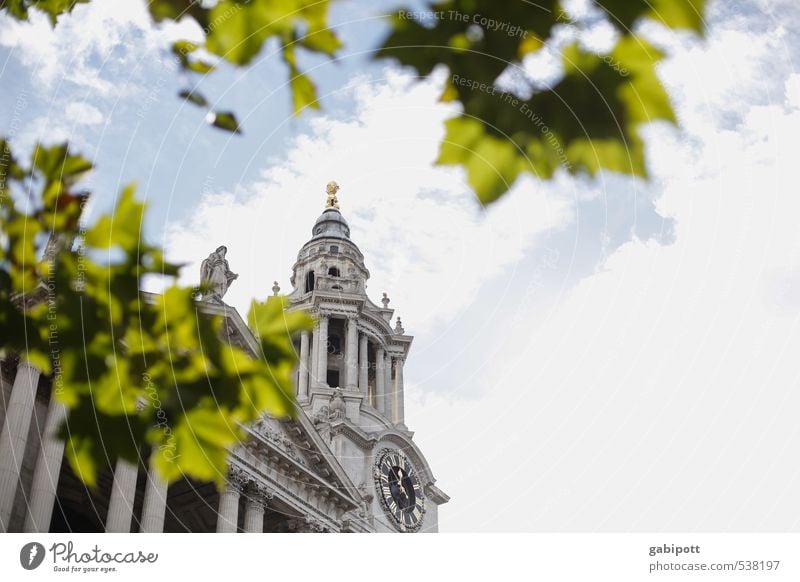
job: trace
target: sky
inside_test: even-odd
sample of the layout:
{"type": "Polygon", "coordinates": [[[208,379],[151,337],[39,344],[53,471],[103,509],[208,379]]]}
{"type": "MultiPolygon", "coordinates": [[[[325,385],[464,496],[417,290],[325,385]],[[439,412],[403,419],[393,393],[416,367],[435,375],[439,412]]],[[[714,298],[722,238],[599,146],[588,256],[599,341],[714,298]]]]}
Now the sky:
{"type": "MultiPolygon", "coordinates": [[[[457,110],[437,101],[444,75],[421,81],[394,64],[369,58],[387,30],[379,18],[396,5],[334,2],[330,20],[348,43],[335,63],[306,59],[322,95],[322,110],[292,118],[284,68],[273,54],[244,71],[226,67],[201,82],[203,92],[239,115],[246,132],[233,137],[206,127],[203,114],[174,95],[189,82],[171,67],[165,47],[175,38],[196,38],[198,31],[185,24],[153,29],[141,4],[95,0],[52,29],[41,18],[28,25],[0,21],[0,127],[21,150],[41,139],[68,139],[95,161],[93,213],[111,206],[121,186],[135,179],[149,204],[147,238],[164,245],[170,258],[187,263],[181,282],[198,282],[200,261],[220,244],[227,244],[230,268],[241,275],[225,298],[244,314],[251,299],[269,296],[274,281],[289,291],[290,269],[325,201],[325,183],[337,180],[342,211],[371,271],[367,292],[376,301],[385,290],[415,343],[406,366],[406,421],[451,502],[439,509],[441,531],[800,531],[800,422],[800,367],[800,238],[795,157],[800,148],[800,77],[797,73],[799,8],[792,0],[711,2],[703,41],[648,26],[642,31],[669,54],[658,71],[669,91],[682,129],[656,124],[644,129],[652,178],[647,182],[605,173],[593,179],[558,174],[550,183],[524,176],[504,199],[486,210],[476,203],[459,168],[435,166],[444,121],[457,110]]],[[[547,75],[553,55],[541,54],[525,63],[528,75],[547,75]]]]}

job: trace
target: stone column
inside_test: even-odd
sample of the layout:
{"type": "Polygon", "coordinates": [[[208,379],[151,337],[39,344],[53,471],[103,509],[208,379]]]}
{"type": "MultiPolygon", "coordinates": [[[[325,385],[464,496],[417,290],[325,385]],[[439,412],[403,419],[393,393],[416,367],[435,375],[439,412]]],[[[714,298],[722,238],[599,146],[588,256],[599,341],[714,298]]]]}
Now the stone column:
{"type": "Polygon", "coordinates": [[[136,465],[124,459],[117,459],[105,527],[106,533],[130,533],[138,469],[136,465]]]}
{"type": "Polygon", "coordinates": [[[5,420],[0,437],[0,532],[7,532],[19,481],[19,477],[35,402],[36,391],[40,374],[38,370],[24,360],[20,360],[6,411],[5,420]]]}
{"type": "Polygon", "coordinates": [[[247,489],[246,511],[245,516],[244,531],[250,533],[263,533],[263,524],[265,511],[268,501],[273,497],[265,486],[255,483],[251,483],[247,489]]]}
{"type": "Polygon", "coordinates": [[[167,502],[168,484],[162,480],[155,467],[154,461],[159,452],[157,449],[152,452],[150,459],[149,468],[146,474],[146,481],[140,529],[140,533],[163,533],[167,502]]]}
{"type": "Polygon", "coordinates": [[[376,347],[376,394],[375,398],[376,402],[376,406],[379,412],[384,413],[386,385],[385,380],[385,362],[384,351],[382,347],[376,347]]]}
{"type": "Polygon", "coordinates": [[[362,333],[359,339],[359,372],[358,385],[359,391],[365,395],[368,395],[368,372],[369,368],[368,353],[368,338],[366,334],[362,333]]]}
{"type": "Polygon", "coordinates": [[[393,393],[394,393],[391,376],[392,372],[392,357],[388,354],[386,354],[385,359],[386,359],[384,371],[385,375],[384,407],[384,415],[391,421],[394,415],[393,408],[393,393]]]}
{"type": "Polygon", "coordinates": [[[319,326],[318,362],[318,370],[317,374],[319,383],[327,386],[328,349],[328,316],[320,313],[319,326]]]}
{"type": "Polygon", "coordinates": [[[48,532],[53,510],[62,462],[64,447],[64,441],[58,438],[58,431],[67,414],[67,407],[57,399],[54,394],[51,398],[43,430],[41,445],[36,463],[32,480],[28,510],[24,526],[24,531],[29,533],[48,532]]]}
{"type": "Polygon", "coordinates": [[[403,428],[405,427],[404,422],[404,386],[403,373],[404,359],[401,357],[395,358],[394,406],[393,410],[394,414],[394,423],[403,428]]]}
{"type": "Polygon", "coordinates": [[[309,370],[308,354],[309,350],[309,335],[307,331],[302,331],[300,337],[300,360],[298,368],[298,400],[307,400],[308,396],[309,370]]]}
{"type": "Polygon", "coordinates": [[[216,533],[236,533],[238,522],[239,502],[240,496],[242,492],[244,483],[244,477],[242,473],[235,469],[229,476],[225,488],[220,494],[220,498],[216,533]]]}
{"type": "Polygon", "coordinates": [[[358,381],[358,341],[357,318],[355,317],[348,317],[347,324],[346,349],[346,379],[344,385],[346,389],[356,390],[358,381]]]}
{"type": "Polygon", "coordinates": [[[319,382],[318,373],[319,364],[318,366],[319,346],[319,321],[317,321],[313,327],[312,344],[310,347],[311,353],[311,366],[309,371],[310,381],[312,384],[319,382]]]}

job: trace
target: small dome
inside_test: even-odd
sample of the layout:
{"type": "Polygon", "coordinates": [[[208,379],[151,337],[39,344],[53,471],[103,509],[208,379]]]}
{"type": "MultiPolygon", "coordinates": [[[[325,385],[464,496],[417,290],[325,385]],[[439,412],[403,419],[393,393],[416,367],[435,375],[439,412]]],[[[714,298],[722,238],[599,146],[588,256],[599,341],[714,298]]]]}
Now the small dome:
{"type": "Polygon", "coordinates": [[[316,221],[312,230],[312,240],[322,238],[336,238],[349,239],[350,235],[350,229],[348,224],[337,208],[327,208],[316,221]]]}

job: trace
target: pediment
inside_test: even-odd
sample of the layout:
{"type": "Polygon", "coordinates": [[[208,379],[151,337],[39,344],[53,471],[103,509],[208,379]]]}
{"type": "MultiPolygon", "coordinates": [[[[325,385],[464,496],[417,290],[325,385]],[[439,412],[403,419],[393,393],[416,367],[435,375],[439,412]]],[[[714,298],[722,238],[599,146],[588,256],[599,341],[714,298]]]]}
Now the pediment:
{"type": "Polygon", "coordinates": [[[279,420],[266,415],[248,428],[251,438],[245,446],[258,457],[266,459],[268,463],[282,465],[284,469],[305,474],[313,479],[320,487],[329,489],[344,504],[353,509],[360,507],[362,502],[361,494],[349,478],[330,449],[317,432],[303,410],[299,410],[297,418],[290,420],[279,420]]]}

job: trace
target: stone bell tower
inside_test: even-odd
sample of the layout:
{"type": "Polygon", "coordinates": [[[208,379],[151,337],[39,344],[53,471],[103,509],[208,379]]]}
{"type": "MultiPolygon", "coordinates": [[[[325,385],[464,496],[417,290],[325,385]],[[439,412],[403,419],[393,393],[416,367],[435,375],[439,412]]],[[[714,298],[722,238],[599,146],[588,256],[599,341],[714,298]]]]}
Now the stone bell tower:
{"type": "Polygon", "coordinates": [[[340,211],[336,181],[327,184],[327,199],[324,209],[312,228],[311,237],[299,251],[291,279],[290,309],[310,311],[318,321],[312,333],[303,332],[298,347],[300,360],[296,382],[297,400],[336,459],[361,494],[363,506],[359,514],[376,531],[438,531],[438,507],[450,498],[436,486],[432,472],[406,425],[405,412],[404,365],[414,339],[405,333],[399,318],[391,325],[394,312],[386,292],[377,305],[366,294],[366,283],[370,275],[362,253],[350,236],[350,227],[340,211]]]}
{"type": "Polygon", "coordinates": [[[366,294],[366,283],[370,275],[360,249],[350,238],[350,227],[340,211],[337,196],[339,185],[331,181],[327,186],[327,200],[323,211],[313,226],[310,240],[300,249],[291,279],[293,290],[290,295],[292,307],[310,310],[319,319],[312,335],[301,336],[300,350],[301,362],[298,380],[298,400],[316,414],[325,406],[329,412],[339,411],[356,423],[361,417],[362,403],[367,407],[367,417],[379,415],[383,423],[406,431],[404,420],[403,366],[413,338],[406,335],[399,323],[393,330],[390,324],[393,314],[385,293],[380,306],[372,302],[366,294]]]}

